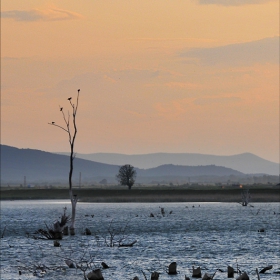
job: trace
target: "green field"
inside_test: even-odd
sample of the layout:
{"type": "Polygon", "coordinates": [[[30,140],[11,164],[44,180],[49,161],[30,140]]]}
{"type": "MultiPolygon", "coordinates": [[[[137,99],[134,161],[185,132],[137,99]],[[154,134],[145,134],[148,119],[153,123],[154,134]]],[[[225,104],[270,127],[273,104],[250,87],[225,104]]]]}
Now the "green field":
{"type": "MultiPolygon", "coordinates": [[[[177,188],[140,188],[129,190],[125,188],[108,188],[88,188],[74,189],[74,194],[77,194],[80,202],[241,202],[241,189],[226,189],[206,187],[192,189],[175,187],[177,188]]],[[[2,200],[18,200],[41,199],[69,199],[68,188],[52,188],[48,189],[32,188],[1,188],[0,195],[2,200]]],[[[256,187],[254,188],[250,188],[251,202],[280,202],[280,189],[275,187],[267,188],[256,187]]]]}

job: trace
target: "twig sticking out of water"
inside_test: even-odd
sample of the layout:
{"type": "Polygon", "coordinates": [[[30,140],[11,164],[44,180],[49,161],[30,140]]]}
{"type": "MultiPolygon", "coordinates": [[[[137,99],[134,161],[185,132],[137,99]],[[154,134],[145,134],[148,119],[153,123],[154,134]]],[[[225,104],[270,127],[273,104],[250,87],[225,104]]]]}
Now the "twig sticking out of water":
{"type": "Polygon", "coordinates": [[[141,271],[143,275],[145,280],[148,280],[143,270],[141,270],[141,271]]]}
{"type": "Polygon", "coordinates": [[[256,267],[256,272],[258,279],[259,280],[260,280],[260,277],[258,269],[256,267]]]}
{"type": "Polygon", "coordinates": [[[6,226],[5,226],[1,235],[1,238],[3,238],[6,230],[6,226]]]}
{"type": "Polygon", "coordinates": [[[218,268],[211,277],[211,280],[215,278],[214,277],[216,273],[218,270],[218,268]]]}

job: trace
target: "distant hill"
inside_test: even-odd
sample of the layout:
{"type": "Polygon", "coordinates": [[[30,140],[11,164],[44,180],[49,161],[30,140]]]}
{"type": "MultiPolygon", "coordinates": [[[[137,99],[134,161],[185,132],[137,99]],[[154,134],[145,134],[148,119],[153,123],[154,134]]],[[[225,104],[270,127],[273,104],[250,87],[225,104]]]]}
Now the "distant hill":
{"type": "MultiPolygon", "coordinates": [[[[61,155],[32,149],[20,149],[4,145],[1,145],[1,183],[23,182],[24,175],[29,182],[62,182],[67,183],[68,179],[69,165],[69,157],[65,155],[61,155]]],[[[165,181],[170,182],[170,181],[184,178],[197,177],[201,176],[207,178],[233,176],[245,177],[243,173],[230,168],[212,165],[202,166],[184,166],[168,164],[154,168],[146,169],[142,169],[136,168],[137,172],[137,182],[165,181]]],[[[109,182],[116,182],[115,177],[121,164],[115,165],[102,163],[76,158],[74,159],[74,167],[73,180],[77,182],[81,171],[83,181],[99,181],[105,178],[109,182]]]]}
{"type": "Polygon", "coordinates": [[[195,176],[231,176],[229,175],[238,176],[244,176],[245,174],[241,172],[229,168],[218,166],[213,165],[201,166],[183,166],[170,164],[166,164],[155,168],[145,169],[146,170],[141,169],[138,171],[138,175],[141,176],[145,177],[168,176],[182,176],[186,177],[195,176]]]}
{"type": "Polygon", "coordinates": [[[122,165],[128,163],[136,167],[145,169],[157,167],[161,165],[168,164],[189,166],[210,165],[223,166],[229,168],[248,174],[258,174],[279,175],[280,168],[279,164],[261,158],[251,153],[246,153],[229,156],[220,156],[200,154],[190,153],[159,153],[135,155],[130,155],[110,153],[95,153],[91,154],[77,154],[78,158],[95,161],[103,163],[122,165]]]}
{"type": "MultiPolygon", "coordinates": [[[[10,181],[18,181],[22,182],[25,175],[29,181],[61,181],[66,182],[68,181],[69,165],[69,156],[60,155],[33,149],[20,149],[4,145],[1,145],[1,182],[10,181]]],[[[114,177],[118,170],[118,166],[106,164],[75,158],[74,163],[74,167],[73,178],[79,178],[79,172],[82,172],[84,178],[102,177],[105,176],[114,177]]]]}

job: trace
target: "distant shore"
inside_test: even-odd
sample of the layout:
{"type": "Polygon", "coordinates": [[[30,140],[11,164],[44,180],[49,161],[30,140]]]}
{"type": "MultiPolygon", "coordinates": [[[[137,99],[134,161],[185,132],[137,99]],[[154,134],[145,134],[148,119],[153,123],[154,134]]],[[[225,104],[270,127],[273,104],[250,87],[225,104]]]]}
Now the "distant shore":
{"type": "MultiPolygon", "coordinates": [[[[80,202],[92,202],[96,203],[109,202],[241,202],[241,189],[221,189],[217,190],[207,189],[200,190],[188,189],[178,189],[180,188],[172,189],[134,189],[130,190],[124,189],[96,189],[89,188],[85,189],[73,189],[74,193],[78,195],[80,202]]],[[[0,194],[0,200],[23,200],[46,199],[69,199],[69,193],[67,188],[39,189],[32,188],[28,189],[9,189],[1,189],[0,194]]],[[[250,188],[251,202],[280,202],[280,188],[264,189],[256,189],[250,188]]]]}

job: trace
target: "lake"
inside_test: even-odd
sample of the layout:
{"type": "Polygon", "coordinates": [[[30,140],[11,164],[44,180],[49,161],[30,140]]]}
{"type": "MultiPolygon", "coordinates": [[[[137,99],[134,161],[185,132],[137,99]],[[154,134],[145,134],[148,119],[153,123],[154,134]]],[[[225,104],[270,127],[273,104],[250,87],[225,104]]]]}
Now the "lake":
{"type": "Polygon", "coordinates": [[[272,269],[261,275],[261,279],[279,279],[280,265],[280,203],[253,203],[251,207],[243,207],[237,203],[79,203],[77,207],[76,236],[66,236],[60,241],[61,247],[54,247],[52,240],[36,240],[31,237],[36,230],[46,228],[45,224],[50,225],[63,214],[63,207],[68,207],[67,213],[71,213],[71,203],[67,200],[32,200],[30,201],[1,201],[1,235],[6,226],[4,236],[1,240],[1,279],[36,279],[40,278],[49,279],[83,279],[83,272],[79,269],[69,269],[65,263],[65,259],[70,259],[85,266],[89,265],[93,268],[101,268],[101,262],[105,262],[110,268],[102,271],[105,280],[115,280],[132,279],[136,276],[144,280],[143,272],[150,280],[150,273],[157,270],[160,274],[159,279],[184,279],[184,274],[191,278],[193,266],[202,268],[202,274],[206,273],[213,274],[217,269],[214,279],[227,279],[227,265],[248,273],[251,279],[257,279],[256,268],[261,269],[269,265],[274,265],[272,269]],[[114,236],[113,241],[123,238],[122,243],[128,243],[137,240],[133,247],[108,247],[105,243],[110,244],[110,236],[114,236]],[[168,275],[165,270],[172,261],[177,262],[178,275],[168,275]],[[83,235],[85,228],[91,229],[92,235],[83,235]],[[38,267],[45,267],[45,273],[38,267]],[[163,207],[165,214],[160,213],[163,207]],[[258,232],[263,228],[265,232],[258,232]]]}

